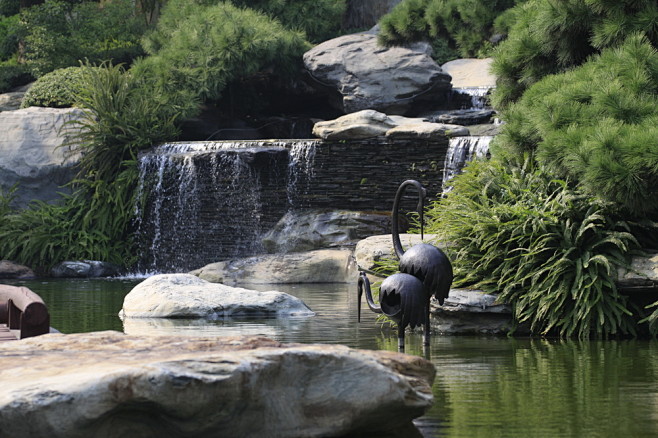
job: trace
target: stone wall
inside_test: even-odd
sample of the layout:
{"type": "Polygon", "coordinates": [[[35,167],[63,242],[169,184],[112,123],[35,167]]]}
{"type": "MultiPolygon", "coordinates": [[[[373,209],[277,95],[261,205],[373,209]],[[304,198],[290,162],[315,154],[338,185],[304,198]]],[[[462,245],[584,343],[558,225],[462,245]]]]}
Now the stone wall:
{"type": "MultiPolygon", "coordinates": [[[[390,211],[398,185],[406,179],[417,179],[427,187],[429,197],[433,199],[441,190],[442,168],[448,146],[448,138],[443,141],[392,141],[384,139],[336,142],[312,142],[311,149],[304,151],[305,159],[300,159],[293,141],[286,146],[279,142],[244,142],[244,148],[218,149],[215,142],[212,150],[202,151],[195,145],[195,152],[181,152],[165,155],[155,153],[141,157],[145,202],[138,233],[141,251],[140,269],[173,272],[189,271],[217,261],[262,253],[261,236],[272,228],[287,211],[311,208],[324,208],[366,211],[390,211]]],[[[410,190],[401,206],[406,211],[415,209],[417,195],[410,190]]]]}

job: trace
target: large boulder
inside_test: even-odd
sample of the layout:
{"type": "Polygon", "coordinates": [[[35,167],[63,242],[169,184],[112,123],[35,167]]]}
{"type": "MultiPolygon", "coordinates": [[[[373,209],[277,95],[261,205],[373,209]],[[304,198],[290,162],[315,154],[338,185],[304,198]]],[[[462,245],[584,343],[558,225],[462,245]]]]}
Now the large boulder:
{"type": "Polygon", "coordinates": [[[473,58],[465,58],[453,60],[443,64],[441,67],[443,71],[451,76],[452,87],[457,89],[480,88],[490,89],[496,87],[496,77],[491,71],[492,58],[479,59],[473,58]]]}
{"type": "Polygon", "coordinates": [[[299,299],[286,293],[275,291],[262,292],[212,283],[190,274],[163,274],[150,277],[136,286],[125,296],[123,306],[119,314],[122,319],[131,318],[206,318],[213,319],[229,317],[265,317],[288,316],[312,316],[313,312],[299,299]]]}
{"type": "Polygon", "coordinates": [[[313,251],[296,253],[263,255],[212,263],[190,273],[208,281],[227,284],[278,284],[301,283],[352,283],[356,277],[357,271],[351,251],[346,249],[323,249],[313,251]]]}
{"type": "Polygon", "coordinates": [[[391,228],[390,214],[385,212],[367,212],[339,210],[317,209],[289,212],[261,239],[266,252],[273,253],[300,252],[323,248],[350,246],[355,245],[357,241],[373,234],[380,234],[391,228]]]}
{"type": "Polygon", "coordinates": [[[420,118],[411,118],[393,115],[388,115],[378,111],[368,109],[345,115],[332,120],[316,122],[313,128],[313,134],[325,140],[333,141],[340,140],[354,140],[380,137],[384,136],[391,139],[407,139],[444,140],[448,137],[469,135],[469,130],[463,126],[450,124],[432,123],[420,118]]]}
{"type": "Polygon", "coordinates": [[[32,200],[52,201],[61,198],[60,193],[67,191],[61,187],[71,181],[75,173],[73,167],[79,158],[72,154],[69,148],[61,146],[70,138],[63,127],[65,123],[80,116],[82,110],[69,108],[65,109],[32,107],[20,110],[0,112],[0,157],[0,189],[5,191],[18,183],[18,189],[15,194],[15,207],[24,207],[32,200]]]}
{"type": "Polygon", "coordinates": [[[390,114],[404,114],[412,108],[416,111],[423,102],[432,102],[433,106],[445,102],[451,89],[450,78],[430,57],[431,49],[428,43],[416,43],[408,46],[384,47],[377,44],[377,36],[373,31],[342,36],[319,44],[304,54],[303,58],[305,66],[314,83],[320,85],[331,93],[331,103],[339,110],[345,113],[349,113],[367,109],[372,109],[390,114]]]}
{"type": "Polygon", "coordinates": [[[136,338],[113,331],[67,335],[55,334],[0,344],[0,429],[6,437],[48,437],[52,438],[121,437],[159,438],[224,436],[229,437],[306,437],[379,436],[403,429],[419,434],[410,421],[423,414],[433,401],[431,386],[436,372],[432,363],[420,357],[384,351],[357,350],[338,345],[315,345],[283,344],[265,338],[237,337],[190,338],[149,336],[136,338]]]}

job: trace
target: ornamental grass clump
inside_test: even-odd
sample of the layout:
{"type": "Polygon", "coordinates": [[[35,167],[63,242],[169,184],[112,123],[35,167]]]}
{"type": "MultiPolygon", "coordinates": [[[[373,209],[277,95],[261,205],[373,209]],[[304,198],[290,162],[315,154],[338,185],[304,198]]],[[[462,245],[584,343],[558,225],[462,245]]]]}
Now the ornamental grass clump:
{"type": "Polygon", "coordinates": [[[639,246],[627,223],[619,219],[611,203],[599,200],[573,189],[564,181],[554,179],[541,169],[533,167],[528,160],[524,166],[505,165],[495,161],[478,161],[468,165],[464,173],[454,178],[454,188],[448,197],[433,202],[427,214],[429,220],[428,233],[436,233],[441,241],[450,242],[449,253],[455,272],[454,286],[468,286],[499,295],[499,300],[512,305],[516,324],[528,323],[534,334],[602,338],[618,335],[636,335],[637,320],[643,315],[618,291],[614,281],[617,267],[628,267],[630,257],[639,246]]]}

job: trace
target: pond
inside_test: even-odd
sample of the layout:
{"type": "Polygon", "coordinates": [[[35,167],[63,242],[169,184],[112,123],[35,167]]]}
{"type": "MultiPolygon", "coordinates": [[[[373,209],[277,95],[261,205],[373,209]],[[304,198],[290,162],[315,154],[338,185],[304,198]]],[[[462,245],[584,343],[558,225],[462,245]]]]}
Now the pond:
{"type": "MultiPolygon", "coordinates": [[[[407,335],[407,353],[425,356],[436,365],[437,374],[433,389],[435,400],[433,407],[414,423],[424,437],[649,437],[658,436],[658,342],[643,340],[589,342],[433,335],[430,349],[423,350],[421,333],[407,335]]],[[[183,320],[152,322],[140,321],[123,324],[117,315],[126,294],[140,279],[114,279],[110,280],[58,280],[13,282],[28,287],[44,298],[51,312],[52,326],[65,333],[105,330],[117,330],[132,334],[166,334],[220,336],[241,334],[262,335],[284,342],[344,344],[355,348],[397,350],[396,331],[376,322],[375,315],[364,309],[361,324],[356,322],[356,286],[343,284],[281,285],[259,288],[285,291],[301,298],[318,314],[314,317],[297,319],[225,320],[206,322],[183,320]]]]}

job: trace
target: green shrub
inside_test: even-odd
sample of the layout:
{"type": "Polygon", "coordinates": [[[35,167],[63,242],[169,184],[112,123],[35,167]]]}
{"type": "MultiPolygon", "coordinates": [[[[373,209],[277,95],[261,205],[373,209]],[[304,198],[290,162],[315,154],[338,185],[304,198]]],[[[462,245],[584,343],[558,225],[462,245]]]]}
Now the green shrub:
{"type": "Polygon", "coordinates": [[[34,80],[34,78],[27,67],[23,65],[16,64],[15,61],[7,61],[9,62],[0,63],[0,93],[5,93],[16,87],[25,85],[34,80]]]}
{"type": "Polygon", "coordinates": [[[41,76],[55,69],[78,65],[81,60],[87,59],[93,62],[112,60],[116,63],[129,62],[143,53],[139,41],[145,29],[145,22],[135,15],[133,3],[128,0],[115,0],[101,4],[94,2],[86,2],[78,4],[72,4],[57,0],[48,0],[44,3],[34,6],[22,12],[21,17],[25,46],[24,57],[31,66],[36,76],[41,76]]]}
{"type": "Polygon", "coordinates": [[[527,88],[547,75],[565,71],[583,63],[589,56],[606,48],[618,45],[630,35],[642,31],[655,47],[658,42],[658,3],[653,0],[621,0],[617,1],[601,0],[564,0],[556,1],[532,0],[528,3],[518,6],[515,12],[515,24],[510,28],[509,36],[496,50],[492,69],[498,79],[493,98],[494,105],[500,109],[519,98],[527,88]]]}
{"type": "Polygon", "coordinates": [[[0,61],[4,61],[13,57],[18,52],[19,18],[17,14],[13,16],[5,17],[0,17],[0,61]]]}
{"type": "Polygon", "coordinates": [[[278,20],[289,29],[303,31],[310,42],[318,43],[333,38],[340,33],[342,17],[346,8],[346,0],[236,0],[232,2],[237,6],[247,7],[264,13],[278,20]]]}
{"type": "Polygon", "coordinates": [[[636,334],[637,320],[643,315],[629,303],[627,298],[619,293],[614,283],[617,267],[628,265],[630,256],[637,247],[637,241],[629,231],[630,226],[615,215],[614,205],[595,199],[570,188],[565,182],[553,179],[551,175],[528,164],[517,167],[494,161],[477,161],[468,165],[463,173],[454,178],[454,188],[447,197],[434,202],[427,213],[429,224],[426,228],[427,233],[438,233],[439,239],[452,243],[448,249],[455,272],[455,286],[468,286],[499,294],[499,301],[512,305],[516,323],[529,323],[533,333],[544,335],[576,336],[581,338],[636,334]]]}
{"type": "Polygon", "coordinates": [[[13,16],[19,13],[20,7],[20,0],[0,0],[0,17],[8,17],[13,16]]]}
{"type": "MultiPolygon", "coordinates": [[[[459,56],[464,57],[482,56],[488,54],[492,46],[488,40],[499,30],[494,26],[494,22],[499,15],[521,1],[509,0],[404,0],[389,13],[380,20],[381,31],[379,35],[380,42],[387,45],[405,44],[411,42],[423,40],[431,42],[441,40],[459,56]]],[[[448,61],[441,58],[440,62],[448,61]]]]}
{"type": "Polygon", "coordinates": [[[62,108],[75,106],[76,94],[80,88],[83,72],[83,68],[79,67],[68,67],[51,72],[37,79],[25,94],[21,103],[21,109],[32,106],[62,108]]]}
{"type": "Polygon", "coordinates": [[[534,153],[537,161],[551,170],[557,177],[570,179],[588,194],[613,203],[623,210],[628,217],[658,216],[658,53],[642,36],[631,36],[620,48],[606,50],[585,64],[566,73],[547,77],[531,87],[516,104],[510,106],[503,114],[507,124],[498,138],[493,152],[500,156],[518,156],[528,152],[534,153]]]}
{"type": "Polygon", "coordinates": [[[301,65],[301,55],[311,46],[303,39],[303,34],[285,29],[280,23],[258,12],[238,8],[228,3],[206,6],[194,4],[188,0],[171,0],[165,7],[155,32],[146,37],[144,41],[145,47],[152,55],[133,66],[135,74],[145,78],[151,78],[171,93],[183,90],[193,91],[203,100],[217,100],[230,83],[237,82],[266,70],[282,75],[296,73],[301,65]]]}

